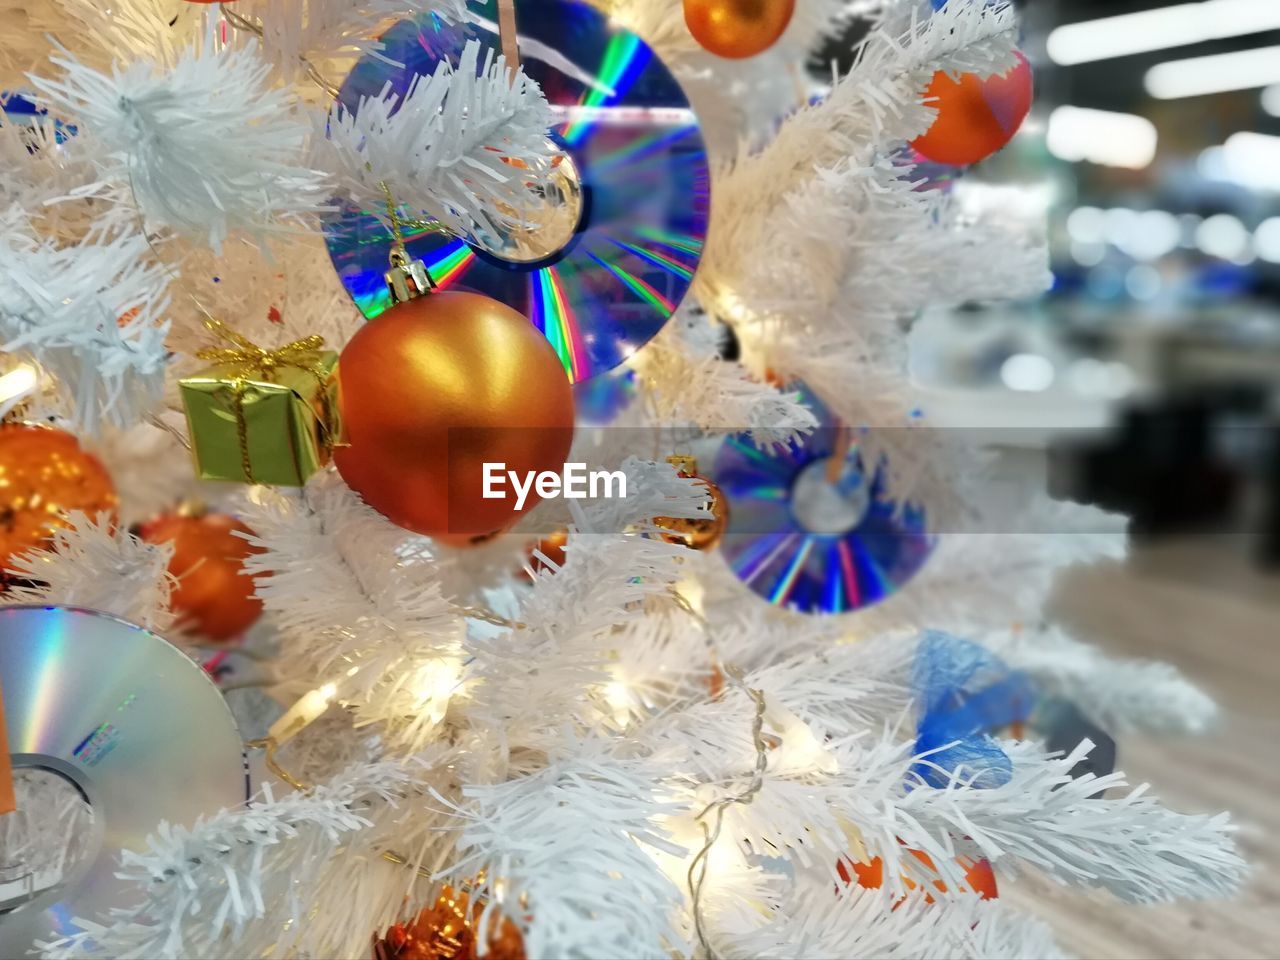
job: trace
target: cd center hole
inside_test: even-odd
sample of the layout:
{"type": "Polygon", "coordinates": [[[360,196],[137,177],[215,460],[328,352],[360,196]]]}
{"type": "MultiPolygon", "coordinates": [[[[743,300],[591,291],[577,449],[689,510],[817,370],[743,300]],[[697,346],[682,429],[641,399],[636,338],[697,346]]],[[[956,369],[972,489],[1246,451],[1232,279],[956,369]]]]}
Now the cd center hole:
{"type": "Polygon", "coordinates": [[[77,785],[60,773],[41,768],[18,768],[13,771],[17,811],[0,818],[0,914],[18,908],[43,893],[61,885],[95,854],[94,811],[77,785]]]}
{"type": "Polygon", "coordinates": [[[810,533],[821,535],[839,535],[855,528],[863,521],[871,505],[871,496],[867,478],[856,462],[856,456],[845,460],[834,483],[830,477],[831,458],[823,458],[806,465],[794,482],[792,496],[792,512],[797,522],[810,533]]]}
{"type": "MultiPolygon", "coordinates": [[[[494,231],[478,231],[476,238],[479,246],[497,258],[515,263],[534,263],[550,258],[568,246],[578,231],[583,213],[583,197],[581,177],[573,158],[566,153],[557,152],[543,172],[542,182],[527,191],[530,202],[519,207],[499,204],[499,209],[518,225],[496,227],[494,231]]],[[[518,176],[518,170],[513,169],[513,176],[518,176]]]]}

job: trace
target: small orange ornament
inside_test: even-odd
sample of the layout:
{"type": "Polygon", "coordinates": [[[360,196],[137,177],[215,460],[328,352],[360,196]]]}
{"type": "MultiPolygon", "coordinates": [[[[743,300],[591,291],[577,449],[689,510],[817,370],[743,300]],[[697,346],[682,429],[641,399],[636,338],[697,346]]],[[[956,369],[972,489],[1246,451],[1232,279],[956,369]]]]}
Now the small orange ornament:
{"type": "MultiPolygon", "coordinates": [[[[855,875],[860,886],[867,889],[880,889],[883,884],[883,860],[878,856],[867,862],[855,862],[842,860],[837,863],[838,874],[846,884],[851,883],[855,875]],[[850,867],[854,873],[851,877],[850,867]]],[[[994,872],[988,859],[974,861],[966,869],[965,878],[969,890],[978,894],[984,899],[998,899],[998,889],[994,872]]],[[[933,861],[927,854],[917,850],[908,851],[929,870],[936,871],[933,861]]],[[[946,884],[939,880],[933,883],[939,893],[947,893],[946,884]]],[[[915,889],[917,884],[904,876],[904,883],[908,889],[915,889]]],[[[926,893],[926,901],[932,903],[933,896],[926,893]]],[[[959,865],[964,866],[966,861],[958,860],[959,865]]]]}
{"type": "MultiPolygon", "coordinates": [[[[480,956],[478,931],[480,907],[474,912],[468,912],[469,897],[445,885],[434,905],[424,909],[411,923],[393,926],[381,940],[374,939],[374,960],[477,960],[480,956]]],[[[522,935],[516,925],[505,917],[490,918],[488,946],[484,953],[485,960],[526,960],[522,935]]]]}
{"type": "Polygon", "coordinates": [[[66,514],[75,509],[91,515],[115,511],[117,499],[112,481],[100,459],[83,449],[73,435],[54,427],[20,424],[0,425],[0,558],[6,563],[14,555],[43,546],[56,530],[67,525],[66,514]]]}
{"type": "Polygon", "coordinates": [[[263,604],[255,595],[254,579],[243,574],[245,557],[262,551],[236,533],[253,534],[249,527],[229,515],[212,513],[201,516],[167,514],[141,525],[140,537],[153,544],[172,542],[175,552],[167,570],[178,580],[169,599],[179,627],[190,629],[211,641],[224,642],[234,639],[250,627],[261,615],[263,604]]]}
{"type": "Polygon", "coordinates": [[[696,41],[711,54],[730,59],[741,59],[757,55],[775,44],[788,27],[795,10],[795,0],[684,0],[684,14],[687,26],[696,41]]]}
{"type": "Polygon", "coordinates": [[[1029,62],[1023,54],[1016,52],[1017,64],[1004,75],[980,79],[975,74],[962,74],[958,80],[941,71],[935,74],[925,94],[938,113],[930,129],[912,143],[913,148],[927,159],[937,163],[960,166],[976,163],[997,152],[1009,143],[1029,114],[1033,98],[1033,77],[1029,62]]]}
{"type": "Polygon", "coordinates": [[[462,292],[433,292],[400,303],[359,329],[343,351],[338,364],[339,402],[347,444],[335,449],[334,461],[344,480],[367,504],[401,527],[460,546],[505,530],[541,499],[533,487],[520,513],[509,481],[500,489],[508,495],[500,499],[485,499],[485,463],[502,463],[521,478],[546,472],[561,473],[573,439],[574,405],[571,385],[555,351],[528,319],[493,298],[462,292]]]}
{"type": "Polygon", "coordinates": [[[728,525],[729,505],[723,493],[715,483],[697,474],[697,463],[693,457],[672,456],[667,461],[676,467],[681,477],[698,479],[707,490],[710,497],[706,519],[655,517],[653,522],[667,531],[662,534],[662,539],[669,543],[679,543],[699,551],[711,550],[719,544],[728,525]]]}
{"type": "Polygon", "coordinates": [[[527,562],[534,571],[548,570],[552,569],[545,561],[535,555],[535,550],[539,552],[557,568],[562,567],[566,559],[566,553],[565,549],[569,536],[569,531],[563,528],[532,544],[527,553],[527,562]]]}

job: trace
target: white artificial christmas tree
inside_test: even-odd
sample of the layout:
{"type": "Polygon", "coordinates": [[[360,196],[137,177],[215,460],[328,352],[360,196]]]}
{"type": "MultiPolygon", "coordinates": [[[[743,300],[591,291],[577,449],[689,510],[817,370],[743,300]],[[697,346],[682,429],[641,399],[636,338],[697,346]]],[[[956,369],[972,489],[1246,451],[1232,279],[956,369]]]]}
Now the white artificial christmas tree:
{"type": "MultiPolygon", "coordinates": [[[[1071,779],[1088,745],[1056,758],[1031,739],[996,744],[1006,776],[941,760],[953,744],[919,755],[921,657],[935,630],[970,640],[1113,730],[1197,731],[1212,719],[1213,704],[1168,667],[1112,661],[1050,624],[1034,630],[1059,569],[1124,554],[1124,521],[1029,490],[991,502],[986,458],[921,423],[905,368],[908,322],[925,306],[1036,295],[1050,282],[1042,226],[920,185],[902,150],[936,115],[923,93],[936,72],[1001,74],[1014,63],[1017,21],[1008,3],[802,0],[783,39],[758,59],[728,62],[701,51],[672,0],[602,0],[604,11],[645,40],[687,87],[713,159],[711,226],[691,294],[659,335],[630,359],[639,395],[606,438],[578,436],[580,456],[626,472],[628,498],[543,504],[510,535],[468,550],[451,549],[390,524],[326,468],[300,490],[195,485],[173,385],[210,341],[211,316],[259,344],[320,334],[339,351],[363,321],[331,267],[320,219],[342,201],[381,211],[390,184],[398,211],[467,238],[510,226],[551,151],[552,111],[534,82],[476,45],[407,94],[336,107],[332,92],[390,22],[427,13],[458,24],[478,14],[465,0],[247,0],[215,6],[154,0],[0,0],[0,89],[25,91],[49,112],[28,125],[0,122],[0,338],[4,351],[38,365],[48,389],[30,404],[96,444],[121,489],[123,522],[139,521],[197,493],[244,518],[260,550],[246,563],[267,612],[245,648],[269,697],[236,694],[248,740],[284,714],[300,720],[273,758],[293,783],[269,776],[248,804],[181,826],[158,824],[146,847],[120,852],[121,909],[38,945],[46,957],[356,957],[435,900],[444,884],[470,893],[481,953],[501,923],[515,923],[526,957],[1027,957],[1057,953],[1044,925],[971,888],[967,869],[985,859],[1002,884],[1029,870],[1138,903],[1229,894],[1245,874],[1225,818],[1176,814],[1114,776],[1071,779]],[[803,396],[776,383],[802,382],[841,422],[867,428],[858,441],[865,462],[884,463],[888,496],[924,508],[943,533],[920,575],[884,603],[836,618],[799,614],[754,598],[718,556],[657,538],[653,517],[698,517],[705,489],[662,461],[684,438],[745,434],[766,456],[819,425],[803,396]],[[809,104],[804,58],[855,14],[871,21],[852,68],[809,104]],[[526,553],[532,531],[568,527],[564,560],[526,553]],[[879,858],[881,887],[852,883],[848,867],[879,858]],[[720,359],[720,323],[733,327],[742,361],[720,359]],[[643,434],[668,444],[656,452],[619,439],[643,434]]],[[[163,632],[170,631],[168,547],[145,544],[106,518],[76,517],[46,548],[13,560],[11,601],[87,606],[163,632]]],[[[23,839],[4,833],[7,851],[47,848],[66,812],[33,792],[24,795],[23,839]]]]}

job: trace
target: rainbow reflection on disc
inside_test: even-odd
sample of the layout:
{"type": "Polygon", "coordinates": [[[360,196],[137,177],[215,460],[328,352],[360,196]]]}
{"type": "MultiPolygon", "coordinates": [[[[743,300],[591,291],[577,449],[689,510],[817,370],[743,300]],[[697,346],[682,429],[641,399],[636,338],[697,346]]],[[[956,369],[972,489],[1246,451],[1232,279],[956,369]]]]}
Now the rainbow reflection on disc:
{"type": "MultiPolygon", "coordinates": [[[[515,0],[523,68],[541,87],[560,122],[550,134],[567,154],[580,179],[580,212],[557,248],[545,251],[530,243],[540,258],[480,239],[470,243],[433,233],[422,234],[407,244],[411,255],[422,259],[440,288],[470,290],[499,299],[531,319],[556,350],[573,382],[588,380],[618,366],[659,331],[688,291],[702,252],[709,212],[709,172],[700,127],[678,82],[644,42],[580,0],[515,0]]],[[[472,5],[475,24],[450,26],[427,14],[394,25],[382,36],[383,51],[360,60],[340,90],[339,101],[354,112],[362,97],[377,97],[387,87],[403,96],[414,75],[431,75],[442,60],[456,64],[467,40],[474,37],[499,54],[497,0],[472,5]]],[[[367,318],[374,318],[390,306],[383,279],[391,243],[390,234],[373,215],[350,209],[331,218],[324,229],[332,258],[343,283],[367,318]]]]}
{"type": "Polygon", "coordinates": [[[869,477],[855,439],[837,470],[829,468],[833,453],[846,445],[830,414],[806,391],[805,398],[823,425],[810,436],[775,455],[757,449],[745,436],[730,437],[720,449],[711,476],[730,501],[730,521],[720,551],[738,578],[767,601],[806,613],[844,613],[868,607],[892,595],[920,570],[933,550],[934,539],[927,531],[924,510],[886,498],[883,466],[869,477]]]}

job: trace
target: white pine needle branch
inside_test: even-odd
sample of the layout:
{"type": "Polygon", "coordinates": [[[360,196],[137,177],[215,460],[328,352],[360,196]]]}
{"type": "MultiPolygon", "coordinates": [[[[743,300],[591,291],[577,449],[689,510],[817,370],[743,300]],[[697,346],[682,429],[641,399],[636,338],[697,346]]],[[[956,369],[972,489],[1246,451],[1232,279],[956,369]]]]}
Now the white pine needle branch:
{"type": "Polygon", "coordinates": [[[34,75],[30,79],[41,100],[53,112],[87,128],[103,150],[95,157],[99,181],[81,189],[80,194],[102,194],[120,206],[113,212],[117,222],[134,222],[139,211],[148,225],[162,227],[218,250],[231,233],[241,231],[259,240],[269,231],[304,222],[327,207],[329,188],[322,174],[303,165],[312,124],[303,116],[292,92],[269,84],[270,67],[252,41],[237,47],[216,44],[211,27],[204,38],[181,51],[172,63],[149,58],[99,71],[65,52],[50,61],[64,72],[57,80],[34,75]]]}
{"type": "Polygon", "coordinates": [[[165,275],[149,256],[145,239],[138,235],[118,236],[101,242],[85,241],[69,248],[38,241],[27,232],[20,213],[0,214],[0,349],[30,356],[56,379],[69,402],[75,426],[86,432],[96,432],[104,421],[123,427],[133,426],[161,402],[168,357],[164,342],[169,325],[161,319],[168,307],[165,275]]]}
{"type": "Polygon", "coordinates": [[[759,448],[781,447],[808,434],[818,425],[814,415],[795,395],[755,378],[741,364],[723,360],[713,352],[700,349],[695,339],[687,332],[686,323],[699,322],[692,312],[685,310],[672,319],[663,332],[631,361],[646,386],[656,426],[690,424],[708,433],[747,433],[759,448]]]}
{"type": "Polygon", "coordinates": [[[917,137],[928,129],[936,111],[923,103],[924,92],[935,71],[969,71],[987,75],[1012,66],[1016,21],[1011,5],[951,2],[924,20],[914,18],[902,34],[875,29],[864,43],[856,64],[823,101],[798,111],[786,120],[775,138],[756,154],[743,149],[734,165],[717,173],[715,184],[717,198],[706,251],[697,282],[711,304],[733,299],[740,271],[752,269],[771,255],[779,221],[793,195],[842,165],[863,169],[874,166],[877,157],[893,152],[899,142],[917,137]]]}
{"type": "Polygon", "coordinates": [[[1124,775],[1070,777],[1070,772],[1093,748],[1086,740],[1067,756],[1055,758],[1030,742],[1002,741],[1000,745],[1013,762],[1013,778],[1002,786],[981,788],[971,785],[978,770],[957,769],[945,789],[911,783],[910,767],[924,759],[913,756],[912,742],[896,745],[886,740],[859,751],[841,751],[838,807],[861,831],[868,853],[884,858],[887,887],[899,885],[900,871],[917,869],[904,849],[921,849],[931,857],[938,875],[954,890],[963,884],[962,870],[954,860],[960,854],[990,858],[998,873],[1032,867],[1062,883],[1101,888],[1130,902],[1153,903],[1227,895],[1242,884],[1247,869],[1235,846],[1228,815],[1183,815],[1164,808],[1140,786],[1124,796],[1103,799],[1096,794],[1125,787],[1124,775]]]}
{"type": "Polygon", "coordinates": [[[1042,689],[1073,703],[1102,728],[1115,735],[1136,731],[1164,734],[1200,734],[1211,728],[1219,713],[1213,700],[1171,665],[1162,662],[1113,658],[1092,646],[1072,638],[1059,626],[983,636],[983,643],[1010,665],[1033,676],[1042,689]]]}
{"type": "Polygon", "coordinates": [[[834,893],[829,877],[803,883],[788,896],[769,924],[751,923],[754,918],[745,915],[732,925],[740,932],[719,931],[719,941],[736,956],[783,960],[796,956],[850,960],[985,960],[992,957],[1034,957],[1043,960],[1057,960],[1063,956],[1046,925],[1001,901],[985,901],[973,895],[938,903],[918,889],[901,897],[852,885],[834,893]]]}
{"type": "Polygon", "coordinates": [[[461,859],[451,867],[461,876],[485,870],[491,892],[500,884],[503,896],[490,896],[494,908],[513,918],[525,913],[532,918],[524,932],[525,953],[531,957],[558,957],[567,960],[631,960],[638,957],[665,957],[684,946],[673,920],[683,901],[681,890],[658,868],[648,849],[681,855],[684,851],[668,841],[654,821],[676,809],[660,797],[657,772],[642,762],[583,757],[554,764],[531,776],[489,786],[470,786],[463,789],[468,803],[460,813],[469,818],[458,843],[461,859]]]}
{"type": "Polygon", "coordinates": [[[328,138],[320,160],[336,174],[340,188],[350,201],[372,212],[386,209],[385,183],[398,204],[436,219],[458,235],[489,234],[524,223],[521,211],[532,209],[535,199],[528,185],[555,152],[546,135],[553,119],[546,101],[536,84],[519,69],[513,75],[504,58],[488,50],[481,63],[479,41],[469,41],[455,66],[442,62],[431,76],[416,76],[403,98],[386,89],[379,97],[363,98],[354,112],[336,104],[328,120],[328,138]]]}
{"type": "Polygon", "coordinates": [[[353,845],[387,819],[397,817],[396,801],[417,791],[414,768],[394,762],[357,766],[307,793],[291,793],[237,810],[225,810],[186,828],[162,823],[144,852],[123,851],[118,878],[139,887],[138,904],[105,917],[77,919],[84,932],[40,946],[47,958],[103,957],[212,958],[230,955],[259,956],[274,949],[290,956],[289,944],[303,946],[302,955],[352,955],[365,949],[372,932],[341,918],[339,939],[316,936],[316,929],[335,930],[333,922],[311,922],[316,896],[352,877],[342,855],[355,855],[353,845]]]}
{"type": "Polygon", "coordinates": [[[68,527],[56,530],[48,548],[14,556],[6,572],[38,583],[8,588],[5,602],[66,605],[104,612],[155,631],[164,631],[173,621],[168,606],[171,581],[166,569],[174,551],[171,544],[156,545],[143,542],[118,525],[109,513],[91,517],[77,510],[67,515],[68,527]]]}
{"type": "Polygon", "coordinates": [[[450,685],[443,678],[456,671],[463,619],[454,611],[429,567],[414,550],[422,542],[368,508],[331,470],[317,475],[299,498],[268,494],[247,510],[246,519],[257,535],[253,542],[266,549],[246,559],[246,571],[257,578],[258,592],[270,617],[281,630],[281,655],[295,679],[317,685],[332,682],[339,685],[338,698],[346,702],[360,723],[382,723],[382,731],[396,746],[421,746],[447,702],[450,685]]]}

